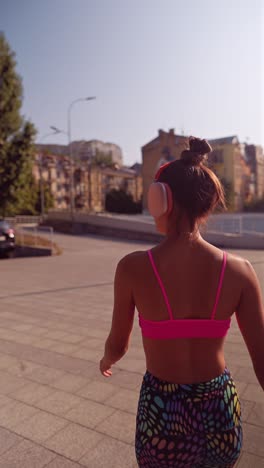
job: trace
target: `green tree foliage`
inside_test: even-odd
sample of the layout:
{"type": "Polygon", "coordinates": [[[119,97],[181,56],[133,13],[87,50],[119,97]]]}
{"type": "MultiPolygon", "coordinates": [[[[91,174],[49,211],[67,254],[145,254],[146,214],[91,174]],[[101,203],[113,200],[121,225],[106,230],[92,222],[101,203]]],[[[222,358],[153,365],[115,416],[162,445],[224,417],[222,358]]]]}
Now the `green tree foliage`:
{"type": "Polygon", "coordinates": [[[22,102],[22,87],[21,80],[15,70],[16,65],[15,56],[4,37],[3,33],[0,33],[0,195],[0,215],[4,216],[18,214],[34,214],[37,196],[32,172],[34,148],[33,143],[35,132],[34,126],[29,122],[24,120],[20,114],[22,102]]]}
{"type": "Polygon", "coordinates": [[[113,163],[111,154],[106,154],[96,150],[96,154],[95,155],[92,159],[91,161],[93,166],[94,165],[103,167],[110,167],[114,166],[114,163],[113,163]]]}
{"type": "MultiPolygon", "coordinates": [[[[54,197],[52,193],[51,194],[50,185],[46,182],[48,181],[43,181],[44,202],[44,208],[45,214],[50,208],[51,210],[54,206],[54,197]]],[[[41,213],[41,191],[40,182],[39,185],[35,184],[36,199],[35,208],[35,212],[39,214],[41,213]]]]}
{"type": "Polygon", "coordinates": [[[123,190],[112,189],[107,193],[105,203],[105,207],[106,211],[118,213],[124,213],[133,214],[142,212],[142,202],[134,202],[132,196],[128,194],[123,190]]]}

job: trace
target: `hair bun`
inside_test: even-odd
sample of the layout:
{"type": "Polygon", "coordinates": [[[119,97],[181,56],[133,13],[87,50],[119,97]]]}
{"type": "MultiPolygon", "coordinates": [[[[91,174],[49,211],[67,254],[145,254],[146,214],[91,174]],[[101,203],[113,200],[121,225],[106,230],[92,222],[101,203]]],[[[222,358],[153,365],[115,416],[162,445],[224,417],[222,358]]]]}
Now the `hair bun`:
{"type": "Polygon", "coordinates": [[[189,150],[184,150],[181,155],[181,159],[184,163],[184,164],[192,166],[197,166],[201,164],[206,158],[205,155],[206,155],[213,150],[207,140],[194,137],[191,136],[189,139],[189,150]]]}

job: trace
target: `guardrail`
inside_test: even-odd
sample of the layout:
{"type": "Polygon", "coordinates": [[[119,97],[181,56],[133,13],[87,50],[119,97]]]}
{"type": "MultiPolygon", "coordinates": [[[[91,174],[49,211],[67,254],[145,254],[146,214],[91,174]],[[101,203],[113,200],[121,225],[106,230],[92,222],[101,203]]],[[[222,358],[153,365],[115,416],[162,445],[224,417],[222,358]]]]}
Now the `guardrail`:
{"type": "Polygon", "coordinates": [[[23,247],[25,244],[25,235],[29,233],[33,238],[33,243],[36,247],[38,244],[38,238],[39,236],[44,237],[48,237],[52,249],[54,245],[54,231],[53,227],[45,226],[21,226],[17,228],[17,232],[19,233],[20,237],[20,241],[23,247]]]}
{"type": "Polygon", "coordinates": [[[213,234],[217,234],[221,233],[225,234],[242,235],[244,234],[258,236],[264,236],[264,214],[252,214],[230,215],[226,216],[216,215],[210,217],[205,228],[205,232],[213,234]]]}

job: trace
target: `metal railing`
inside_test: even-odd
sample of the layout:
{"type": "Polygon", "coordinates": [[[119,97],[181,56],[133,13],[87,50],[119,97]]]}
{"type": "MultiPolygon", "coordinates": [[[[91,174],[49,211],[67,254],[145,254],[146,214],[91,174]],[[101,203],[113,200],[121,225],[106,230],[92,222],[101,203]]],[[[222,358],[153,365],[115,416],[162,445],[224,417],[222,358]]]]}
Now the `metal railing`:
{"type": "Polygon", "coordinates": [[[214,215],[209,218],[205,227],[205,232],[215,234],[224,233],[222,234],[237,235],[245,235],[264,236],[264,214],[255,214],[251,214],[231,215],[224,216],[220,215],[214,215]]]}
{"type": "Polygon", "coordinates": [[[13,226],[18,225],[38,225],[41,221],[42,220],[41,216],[16,216],[12,217],[6,217],[5,219],[9,224],[13,226]]]}
{"type": "Polygon", "coordinates": [[[33,237],[33,245],[38,246],[39,244],[39,237],[43,237],[48,239],[52,250],[54,246],[54,231],[53,227],[45,226],[17,226],[16,231],[19,234],[20,240],[21,245],[23,246],[26,244],[25,239],[26,235],[29,234],[33,237]]]}

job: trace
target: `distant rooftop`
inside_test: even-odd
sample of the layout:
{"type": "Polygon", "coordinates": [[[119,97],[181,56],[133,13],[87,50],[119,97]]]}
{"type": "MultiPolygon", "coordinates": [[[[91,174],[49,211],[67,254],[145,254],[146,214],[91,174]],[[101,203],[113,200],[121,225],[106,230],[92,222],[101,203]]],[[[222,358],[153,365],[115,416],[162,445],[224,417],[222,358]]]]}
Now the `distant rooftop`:
{"type": "Polygon", "coordinates": [[[232,135],[234,136],[225,137],[214,139],[212,139],[208,140],[211,145],[216,146],[214,145],[231,144],[235,144],[239,143],[238,137],[236,135],[232,135]]]}
{"type": "Polygon", "coordinates": [[[159,142],[160,138],[160,137],[165,134],[174,136],[175,142],[176,144],[183,140],[186,140],[188,137],[186,135],[180,134],[176,134],[174,128],[170,128],[168,132],[161,129],[158,130],[158,136],[141,147],[143,148],[147,147],[159,142]]]}

